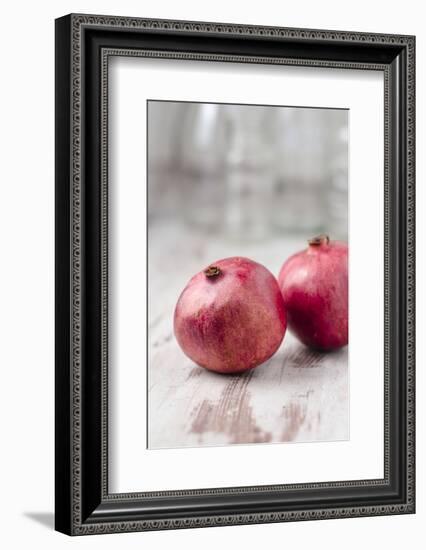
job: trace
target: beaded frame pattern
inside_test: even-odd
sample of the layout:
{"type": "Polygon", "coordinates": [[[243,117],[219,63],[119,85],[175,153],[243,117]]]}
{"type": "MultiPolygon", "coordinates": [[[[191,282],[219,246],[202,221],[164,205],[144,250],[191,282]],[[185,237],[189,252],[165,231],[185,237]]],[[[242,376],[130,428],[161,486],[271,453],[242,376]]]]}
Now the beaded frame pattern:
{"type": "MultiPolygon", "coordinates": [[[[415,97],[414,82],[415,76],[414,37],[385,34],[360,33],[197,22],[146,19],[89,15],[71,15],[72,43],[71,89],[72,107],[72,172],[71,176],[72,280],[71,374],[72,388],[72,473],[72,533],[76,535],[258,523],[410,513],[414,512],[414,479],[415,473],[414,450],[414,268],[414,237],[415,97]],[[294,38],[341,43],[390,44],[405,46],[407,53],[407,187],[406,191],[407,199],[407,357],[407,498],[405,504],[397,505],[334,508],[303,511],[288,511],[267,513],[229,514],[176,519],[112,522],[83,524],[81,514],[81,272],[82,175],[81,170],[81,46],[82,30],[86,27],[164,30],[211,33],[215,35],[294,38]]],[[[388,333],[389,319],[389,266],[390,250],[389,227],[390,222],[388,161],[389,157],[390,129],[389,112],[390,108],[389,69],[384,65],[276,58],[134,50],[106,49],[102,53],[101,149],[102,275],[101,287],[102,299],[102,493],[105,500],[135,500],[148,496],[177,496],[211,494],[242,494],[264,490],[300,490],[311,488],[352,487],[386,485],[389,479],[389,367],[391,344],[388,333]],[[131,56],[212,61],[230,61],[246,63],[268,63],[317,67],[376,70],[384,71],[385,141],[385,280],[385,348],[384,479],[309,484],[238,487],[232,488],[142,493],[108,494],[107,433],[108,411],[108,354],[107,350],[108,292],[108,227],[107,212],[108,176],[107,172],[108,154],[107,126],[108,120],[108,60],[110,56],[131,56]]]]}

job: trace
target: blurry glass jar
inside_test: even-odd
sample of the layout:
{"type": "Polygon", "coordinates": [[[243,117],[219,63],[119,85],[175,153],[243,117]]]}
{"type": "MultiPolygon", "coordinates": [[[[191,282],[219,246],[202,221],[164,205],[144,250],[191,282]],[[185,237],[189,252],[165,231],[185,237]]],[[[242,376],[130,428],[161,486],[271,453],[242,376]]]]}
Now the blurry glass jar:
{"type": "Polygon", "coordinates": [[[177,207],[180,195],[180,190],[174,177],[178,165],[177,148],[176,150],[177,138],[176,134],[182,109],[180,103],[157,101],[148,101],[148,131],[147,135],[148,147],[148,214],[150,223],[159,218],[167,219],[178,215],[179,211],[177,207]]]}
{"type": "Polygon", "coordinates": [[[327,212],[325,190],[328,173],[328,166],[326,154],[326,145],[327,131],[326,119],[327,111],[322,109],[283,107],[277,110],[277,166],[274,190],[274,199],[271,211],[272,223],[277,230],[302,234],[314,234],[325,230],[327,212]]]}
{"type": "Polygon", "coordinates": [[[229,118],[230,135],[226,161],[226,219],[227,235],[237,240],[257,240],[265,238],[270,232],[270,216],[269,212],[274,175],[274,157],[273,109],[266,107],[228,105],[226,108],[229,118]]]}
{"type": "Polygon", "coordinates": [[[348,156],[349,152],[348,147],[349,133],[348,122],[349,112],[346,110],[335,111],[333,119],[330,148],[333,153],[330,162],[330,183],[327,194],[327,201],[328,217],[330,221],[330,233],[335,239],[348,240],[348,175],[349,161],[348,156]]]}
{"type": "Polygon", "coordinates": [[[219,220],[223,218],[224,204],[224,190],[225,156],[227,145],[227,128],[222,105],[206,103],[189,103],[186,107],[180,135],[180,169],[183,197],[183,205],[185,221],[191,225],[211,231],[217,232],[221,226],[219,220]]]}

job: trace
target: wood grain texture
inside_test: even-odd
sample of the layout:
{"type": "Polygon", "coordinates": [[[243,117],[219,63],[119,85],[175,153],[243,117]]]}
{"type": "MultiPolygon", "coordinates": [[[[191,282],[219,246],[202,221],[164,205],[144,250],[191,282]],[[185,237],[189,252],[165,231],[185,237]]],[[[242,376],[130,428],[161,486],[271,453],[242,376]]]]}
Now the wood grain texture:
{"type": "Polygon", "coordinates": [[[180,349],[173,335],[173,312],[178,296],[191,276],[215,260],[232,255],[244,255],[264,264],[276,275],[284,259],[306,245],[303,239],[272,238],[258,243],[234,243],[216,236],[213,240],[198,231],[190,231],[173,223],[152,224],[149,230],[149,308],[148,445],[150,449],[241,444],[346,440],[349,436],[348,348],[327,354],[315,352],[300,344],[288,331],[278,352],[268,361],[259,367],[242,375],[222,375],[210,372],[195,365],[180,349]]]}

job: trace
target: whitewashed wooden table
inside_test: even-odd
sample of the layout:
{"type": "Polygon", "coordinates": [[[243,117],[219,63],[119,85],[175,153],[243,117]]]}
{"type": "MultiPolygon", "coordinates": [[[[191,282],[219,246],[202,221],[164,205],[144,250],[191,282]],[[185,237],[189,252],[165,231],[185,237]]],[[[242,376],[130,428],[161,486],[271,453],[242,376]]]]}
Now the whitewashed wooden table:
{"type": "Polygon", "coordinates": [[[150,449],[185,447],[282,442],[335,441],[349,439],[349,378],[347,348],[327,354],[315,352],[300,344],[288,331],[279,350],[268,362],[242,375],[222,375],[210,372],[197,366],[183,354],[173,335],[173,312],[178,297],[191,276],[216,260],[233,255],[246,256],[265,265],[276,275],[283,261],[291,254],[306,246],[303,240],[278,238],[251,244],[232,242],[185,229],[172,224],[151,224],[149,231],[149,332],[148,411],[148,445],[150,449]]]}

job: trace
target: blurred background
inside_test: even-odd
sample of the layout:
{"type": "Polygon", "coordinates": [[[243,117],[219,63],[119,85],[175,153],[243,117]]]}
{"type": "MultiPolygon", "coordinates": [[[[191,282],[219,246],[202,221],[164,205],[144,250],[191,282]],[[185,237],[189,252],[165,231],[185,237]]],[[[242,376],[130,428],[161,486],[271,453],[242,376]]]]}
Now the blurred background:
{"type": "Polygon", "coordinates": [[[348,111],[331,109],[150,101],[148,105],[148,135],[149,223],[154,224],[173,219],[191,229],[237,241],[259,241],[278,235],[302,235],[308,238],[320,232],[329,233],[331,238],[347,240],[348,222],[348,111]]]}

